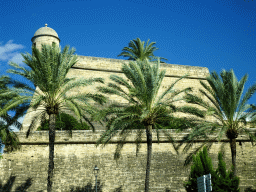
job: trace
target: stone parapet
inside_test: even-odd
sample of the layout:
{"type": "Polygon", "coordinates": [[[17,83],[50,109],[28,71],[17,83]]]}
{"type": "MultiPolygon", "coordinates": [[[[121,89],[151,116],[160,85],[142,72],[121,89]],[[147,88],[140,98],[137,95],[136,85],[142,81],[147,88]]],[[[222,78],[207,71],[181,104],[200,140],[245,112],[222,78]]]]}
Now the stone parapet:
{"type": "MultiPolygon", "coordinates": [[[[132,61],[117,59],[104,58],[96,57],[82,56],[78,56],[78,62],[71,68],[77,69],[92,70],[97,71],[101,71],[118,73],[122,73],[121,69],[123,64],[127,64],[132,61]]],[[[165,63],[161,63],[160,66],[161,69],[165,69],[166,71],[166,76],[173,77],[180,77],[186,74],[190,74],[188,78],[205,79],[209,74],[209,72],[208,68],[204,67],[191,66],[185,65],[169,64],[165,63]]]]}
{"type": "MultiPolygon", "coordinates": [[[[94,132],[91,130],[72,130],[72,137],[70,136],[68,131],[55,131],[55,143],[59,143],[65,144],[65,142],[69,144],[73,142],[78,142],[92,144],[96,142],[101,136],[105,132],[102,130],[98,130],[94,132]]],[[[21,144],[25,143],[28,144],[38,143],[42,143],[49,144],[49,131],[35,131],[31,133],[27,139],[25,132],[16,132],[17,135],[21,144]]],[[[176,132],[176,130],[169,130],[162,131],[164,130],[158,130],[159,134],[159,142],[164,143],[169,141],[167,134],[165,132],[171,135],[172,138],[177,142],[181,142],[184,137],[190,133],[188,131],[179,133],[176,132]]],[[[124,141],[131,143],[135,143],[137,135],[137,130],[132,130],[124,141]]],[[[245,142],[250,141],[249,135],[244,134],[240,134],[237,139],[237,142],[245,142]]],[[[110,143],[115,143],[121,140],[119,136],[121,132],[120,129],[111,139],[110,143]]],[[[157,133],[154,128],[152,131],[152,139],[154,143],[157,143],[157,133]]],[[[144,129],[141,135],[141,141],[146,144],[146,133],[144,129]]],[[[229,142],[229,140],[224,136],[220,139],[222,143],[223,142],[229,142]]],[[[249,131],[256,132],[256,128],[251,128],[249,131]]],[[[213,139],[217,137],[213,135],[208,136],[213,139]]],[[[204,140],[196,140],[200,142],[204,140]]]]}

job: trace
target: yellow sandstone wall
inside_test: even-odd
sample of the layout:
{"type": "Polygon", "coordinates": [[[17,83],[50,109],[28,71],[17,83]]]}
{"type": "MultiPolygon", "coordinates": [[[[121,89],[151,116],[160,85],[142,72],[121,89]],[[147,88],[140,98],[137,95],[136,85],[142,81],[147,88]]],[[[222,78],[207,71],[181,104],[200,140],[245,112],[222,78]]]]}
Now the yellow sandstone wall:
{"type": "MultiPolygon", "coordinates": [[[[117,144],[115,139],[113,140],[103,148],[100,147],[96,148],[95,143],[102,133],[102,127],[99,127],[95,133],[91,131],[73,131],[73,137],[69,138],[67,131],[56,131],[55,150],[55,164],[53,186],[53,192],[64,191],[64,192],[89,190],[95,186],[95,178],[92,171],[96,164],[100,169],[98,186],[104,192],[116,192],[120,191],[127,192],[138,191],[143,191],[146,165],[146,155],[147,153],[144,132],[144,144],[143,142],[137,158],[136,155],[136,147],[134,140],[136,132],[134,131],[123,148],[120,159],[117,163],[113,158],[117,144]]],[[[32,131],[31,135],[28,139],[25,136],[32,117],[35,113],[28,112],[23,123],[23,128],[18,134],[21,144],[21,150],[15,152],[3,154],[3,158],[0,162],[0,176],[3,186],[11,188],[11,191],[20,190],[25,187],[29,191],[33,192],[46,191],[47,182],[48,158],[49,149],[48,140],[48,131],[32,131]]],[[[156,134],[154,129],[153,134],[153,151],[150,178],[150,187],[152,192],[184,191],[183,182],[187,180],[190,172],[190,166],[186,167],[183,166],[185,160],[186,154],[177,154],[172,145],[162,133],[161,135],[160,144],[156,143],[156,134]]],[[[113,74],[122,75],[121,70],[122,62],[128,63],[128,61],[113,59],[79,56],[79,61],[68,73],[68,77],[101,77],[105,79],[107,84],[109,75],[113,74]]],[[[199,81],[204,79],[209,73],[208,68],[166,64],[161,64],[161,69],[166,69],[166,76],[163,81],[161,91],[165,90],[174,81],[181,76],[188,73],[190,76],[179,82],[174,89],[182,89],[189,86],[194,87],[195,94],[200,86],[199,81]]],[[[255,147],[250,143],[248,138],[244,136],[240,136],[237,141],[237,174],[241,179],[240,186],[242,190],[247,186],[253,186],[256,182],[255,173],[256,169],[255,162],[255,147]]],[[[221,144],[224,143],[226,155],[225,159],[230,169],[231,159],[230,148],[226,139],[219,143],[214,143],[210,151],[210,156],[213,158],[215,169],[217,165],[217,156],[221,144]]],[[[93,92],[98,84],[72,91],[71,94],[77,91],[88,91],[93,92]]],[[[167,131],[173,135],[175,140],[179,140],[187,133],[174,134],[171,129],[167,131]]],[[[124,102],[121,98],[111,97],[118,102],[124,102]]],[[[201,145],[200,140],[197,145],[201,145]]]]}
{"type": "MultiPolygon", "coordinates": [[[[136,146],[134,142],[136,135],[136,131],[132,132],[131,136],[127,138],[127,142],[122,149],[120,161],[114,161],[114,153],[117,145],[118,137],[114,137],[112,141],[103,148],[100,146],[95,148],[95,142],[103,132],[98,130],[94,133],[90,130],[84,130],[82,131],[73,131],[73,137],[71,138],[66,131],[56,131],[55,154],[54,162],[55,166],[54,172],[53,187],[53,192],[69,192],[73,191],[80,192],[86,189],[94,188],[95,184],[95,177],[93,174],[93,169],[96,164],[100,170],[98,177],[100,189],[104,192],[115,192],[119,191],[126,192],[142,192],[144,188],[145,175],[146,171],[146,157],[147,153],[146,140],[146,135],[144,132],[140,151],[136,158],[136,146]]],[[[3,154],[3,158],[0,162],[0,179],[3,185],[11,187],[11,191],[17,191],[18,187],[26,186],[28,191],[35,192],[46,191],[47,185],[48,155],[49,151],[48,140],[48,131],[35,131],[27,140],[24,132],[18,132],[21,143],[21,150],[15,152],[3,154]]],[[[190,172],[190,166],[184,167],[184,162],[187,154],[181,153],[183,147],[179,150],[180,154],[175,151],[171,143],[169,143],[167,138],[160,130],[160,144],[157,143],[155,130],[153,130],[153,149],[150,177],[150,191],[155,192],[178,191],[184,191],[183,182],[187,180],[190,172]]],[[[250,143],[247,137],[241,135],[237,141],[237,174],[241,179],[240,184],[241,192],[248,186],[255,186],[256,180],[255,146],[250,143]]],[[[222,143],[225,147],[225,160],[229,169],[232,161],[228,142],[225,140],[219,143],[214,143],[210,151],[215,170],[217,166],[217,155],[220,149],[222,143]]],[[[175,140],[178,141],[187,133],[178,134],[168,130],[175,140]]],[[[195,146],[201,145],[199,141],[195,146]]]]}
{"type": "MultiPolygon", "coordinates": [[[[124,75],[121,71],[122,64],[130,62],[126,60],[112,59],[93,57],[79,56],[79,59],[77,63],[74,67],[70,69],[67,76],[71,78],[71,77],[82,78],[80,77],[87,78],[91,78],[100,77],[105,79],[105,84],[109,83],[109,76],[113,74],[118,75],[124,77],[124,75]]],[[[161,64],[160,68],[166,70],[165,78],[163,79],[162,86],[160,90],[160,94],[169,87],[172,83],[185,74],[189,74],[189,77],[183,79],[176,84],[174,88],[177,89],[183,89],[187,87],[191,87],[194,88],[194,93],[197,93],[200,86],[199,80],[204,80],[206,76],[210,74],[208,68],[204,67],[198,67],[181,65],[167,64],[161,64]]],[[[23,122],[23,127],[22,131],[26,131],[31,123],[31,120],[34,115],[38,117],[38,111],[33,113],[30,108],[23,122]]],[[[99,83],[95,83],[95,84],[91,86],[81,87],[79,89],[71,90],[70,94],[78,92],[90,92],[95,93],[96,89],[94,88],[100,85],[99,83]]],[[[118,102],[125,103],[125,102],[121,97],[115,96],[110,96],[109,98],[118,102]]],[[[176,103],[181,104],[182,102],[176,103]]]]}

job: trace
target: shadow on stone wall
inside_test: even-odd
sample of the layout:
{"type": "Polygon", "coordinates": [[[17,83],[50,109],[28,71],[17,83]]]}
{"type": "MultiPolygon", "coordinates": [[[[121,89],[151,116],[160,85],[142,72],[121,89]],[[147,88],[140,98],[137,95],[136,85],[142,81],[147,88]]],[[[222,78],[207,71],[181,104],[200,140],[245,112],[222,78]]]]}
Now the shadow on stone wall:
{"type": "MultiPolygon", "coordinates": [[[[12,190],[16,177],[16,176],[11,175],[7,182],[3,185],[2,181],[0,179],[0,192],[10,192],[14,190],[12,190]]],[[[75,190],[73,186],[70,191],[71,192],[94,192],[96,191],[96,187],[94,184],[94,187],[90,181],[86,186],[82,187],[76,187],[75,190]]],[[[21,186],[16,187],[15,192],[27,192],[32,184],[32,178],[28,178],[25,183],[20,185],[21,186]]],[[[103,183],[102,185],[100,181],[101,180],[97,181],[97,192],[102,192],[103,187],[103,183]]],[[[122,186],[117,188],[112,192],[122,192],[122,186]]],[[[43,190],[39,191],[37,192],[43,192],[43,190]]]]}
{"type": "MultiPolygon", "coordinates": [[[[11,192],[12,188],[16,178],[16,176],[11,175],[6,184],[4,185],[3,186],[1,179],[0,182],[0,192],[11,192]]],[[[28,188],[32,185],[32,178],[28,178],[25,183],[20,185],[21,186],[16,187],[15,192],[26,192],[28,188]]]]}
{"type": "Polygon", "coordinates": [[[244,192],[256,192],[256,189],[252,189],[252,187],[247,187],[244,192]]]}
{"type": "MultiPolygon", "coordinates": [[[[87,185],[83,187],[76,187],[74,190],[73,186],[70,191],[71,192],[96,192],[96,187],[94,183],[94,187],[90,181],[88,184],[87,182],[87,185]]],[[[97,192],[102,192],[103,187],[103,183],[102,185],[100,181],[101,180],[97,181],[97,192]]],[[[122,187],[121,185],[120,187],[119,187],[113,190],[115,191],[112,192],[123,192],[122,187]]]]}
{"type": "MultiPolygon", "coordinates": [[[[0,182],[0,192],[11,192],[16,178],[16,176],[11,175],[6,184],[4,185],[3,186],[1,179],[0,182]]],[[[75,187],[77,188],[72,187],[70,191],[71,192],[96,192],[96,187],[94,183],[94,185],[90,182],[88,182],[86,186],[82,187],[75,187]]],[[[16,187],[15,192],[27,192],[27,191],[32,184],[32,178],[28,178],[25,183],[20,185],[21,186],[16,187]]],[[[97,192],[102,192],[103,188],[103,185],[100,180],[98,181],[97,182],[97,192]]],[[[113,192],[123,192],[122,186],[119,187],[113,190],[113,192]]],[[[166,187],[165,192],[171,192],[171,190],[167,188],[166,187]]],[[[248,192],[254,192],[255,190],[250,191],[249,187],[248,190],[249,188],[248,192]]],[[[39,191],[37,192],[43,192],[43,190],[39,191]]]]}
{"type": "Polygon", "coordinates": [[[122,192],[122,186],[120,186],[120,187],[115,189],[114,192],[122,192]]]}
{"type": "MultiPolygon", "coordinates": [[[[86,186],[82,187],[76,187],[75,190],[73,186],[70,191],[71,192],[94,192],[96,191],[96,187],[94,183],[94,187],[91,182],[88,182],[86,186]]],[[[97,182],[97,192],[102,192],[103,187],[103,183],[102,185],[100,180],[98,181],[97,182]]]]}

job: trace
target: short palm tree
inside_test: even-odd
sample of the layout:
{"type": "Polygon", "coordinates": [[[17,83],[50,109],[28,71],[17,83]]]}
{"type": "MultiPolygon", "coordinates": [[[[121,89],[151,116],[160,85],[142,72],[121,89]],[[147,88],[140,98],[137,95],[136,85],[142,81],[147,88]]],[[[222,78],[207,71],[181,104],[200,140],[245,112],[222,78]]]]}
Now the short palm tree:
{"type": "MultiPolygon", "coordinates": [[[[0,149],[2,149],[2,144],[5,144],[8,151],[13,151],[19,149],[19,141],[17,136],[10,127],[14,125],[17,129],[21,129],[21,124],[18,120],[19,118],[24,116],[29,106],[28,104],[22,104],[11,110],[15,112],[15,116],[11,116],[7,113],[0,116],[0,137],[1,141],[0,144],[0,149]]],[[[1,76],[0,79],[0,93],[2,93],[6,91],[10,87],[16,87],[20,86],[20,83],[14,80],[7,76],[1,76]]],[[[1,110],[7,102],[17,95],[13,94],[11,94],[4,96],[0,96],[0,102],[1,110]]]]}
{"type": "MultiPolygon", "coordinates": [[[[142,61],[146,59],[147,59],[150,61],[152,61],[158,57],[154,56],[154,51],[158,50],[158,48],[152,46],[156,43],[155,42],[151,42],[148,46],[149,40],[148,40],[144,48],[144,41],[141,42],[140,38],[136,38],[138,39],[131,40],[128,46],[129,47],[124,47],[121,54],[117,55],[119,56],[128,57],[128,60],[134,60],[132,61],[138,60],[142,61]]],[[[161,57],[160,60],[166,60],[167,62],[167,59],[161,57]]]]}
{"type": "Polygon", "coordinates": [[[232,159],[232,164],[234,168],[234,175],[236,175],[236,139],[240,133],[245,132],[252,138],[255,138],[253,134],[248,131],[245,127],[249,118],[252,124],[256,122],[256,109],[255,105],[251,105],[247,104],[249,100],[256,91],[256,84],[252,85],[243,95],[244,86],[249,75],[245,75],[240,81],[238,81],[232,69],[229,71],[223,70],[220,74],[221,78],[214,70],[207,79],[207,83],[200,80],[200,82],[204,89],[199,90],[206,99],[191,94],[187,94],[186,99],[187,102],[202,107],[207,116],[213,117],[216,121],[212,122],[206,121],[203,122],[193,129],[186,139],[190,140],[201,137],[207,138],[217,132],[217,139],[221,139],[224,133],[229,140],[230,144],[232,159]]]}
{"type": "Polygon", "coordinates": [[[142,61],[131,62],[122,66],[122,71],[126,78],[115,75],[111,75],[110,78],[113,81],[106,87],[98,87],[98,90],[105,94],[120,96],[129,103],[127,104],[120,104],[113,103],[101,111],[97,118],[99,119],[103,118],[107,118],[107,129],[97,142],[97,147],[100,143],[105,145],[120,129],[120,136],[122,136],[122,140],[118,145],[114,157],[117,160],[120,156],[120,152],[124,144],[126,137],[130,134],[133,129],[137,131],[137,137],[136,141],[137,145],[136,150],[136,156],[139,149],[141,140],[141,136],[144,130],[146,130],[147,146],[147,160],[145,184],[145,192],[149,192],[149,181],[151,160],[152,148],[152,129],[155,129],[157,133],[157,138],[159,142],[159,129],[162,129],[164,133],[168,136],[169,140],[173,142],[173,140],[171,136],[165,129],[170,127],[175,119],[172,114],[180,109],[173,104],[176,102],[182,100],[182,97],[178,98],[175,97],[192,89],[190,88],[186,88],[182,90],[176,91],[173,88],[177,82],[181,80],[184,76],[178,79],[173,83],[160,95],[158,95],[165,74],[165,70],[159,70],[160,62],[158,59],[157,63],[151,63],[146,60],[142,61]]]}
{"type": "Polygon", "coordinates": [[[10,94],[17,94],[17,96],[11,99],[0,112],[0,115],[5,113],[16,106],[25,103],[30,103],[30,107],[35,111],[31,112],[39,111],[39,115],[35,115],[28,130],[27,137],[35,124],[37,117],[40,118],[41,122],[46,119],[46,112],[49,116],[49,162],[47,191],[50,192],[52,189],[52,183],[54,164],[54,148],[56,115],[61,111],[70,111],[77,115],[80,120],[83,118],[86,121],[91,125],[88,115],[92,114],[96,110],[89,101],[91,100],[101,104],[105,102],[105,97],[99,94],[86,93],[82,93],[67,95],[70,90],[83,86],[86,86],[96,82],[103,83],[103,78],[93,78],[89,79],[81,78],[68,78],[67,74],[69,70],[77,61],[77,57],[74,53],[74,49],[69,50],[67,45],[61,52],[60,48],[55,45],[51,46],[46,45],[42,45],[42,50],[40,51],[35,47],[32,48],[32,55],[28,54],[22,54],[25,64],[32,69],[29,70],[14,63],[9,64],[17,69],[15,70],[10,70],[7,72],[20,75],[32,82],[37,89],[32,88],[28,86],[19,88],[12,88],[1,94],[3,96],[10,94]]]}

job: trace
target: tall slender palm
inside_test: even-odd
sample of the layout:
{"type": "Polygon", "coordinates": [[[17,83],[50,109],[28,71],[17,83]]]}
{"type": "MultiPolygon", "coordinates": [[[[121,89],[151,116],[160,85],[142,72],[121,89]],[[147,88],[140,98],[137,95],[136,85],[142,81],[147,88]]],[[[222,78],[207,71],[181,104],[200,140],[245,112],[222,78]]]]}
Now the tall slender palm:
{"type": "Polygon", "coordinates": [[[176,97],[183,93],[191,90],[191,88],[186,88],[182,90],[176,91],[173,88],[177,82],[181,80],[184,76],[180,78],[170,85],[162,94],[158,96],[162,81],[165,75],[165,70],[159,70],[160,62],[155,63],[151,63],[146,60],[142,61],[131,62],[122,66],[122,71],[126,77],[126,79],[116,75],[111,75],[110,78],[113,81],[106,87],[97,87],[102,93],[119,96],[128,102],[128,104],[119,104],[113,103],[101,111],[100,115],[97,116],[98,119],[107,118],[107,129],[97,142],[97,146],[100,144],[105,144],[120,130],[121,141],[118,145],[115,152],[114,158],[117,159],[120,157],[120,152],[124,144],[126,137],[130,134],[133,129],[137,130],[136,146],[136,156],[140,147],[141,137],[144,130],[146,130],[147,146],[147,160],[145,184],[145,192],[149,192],[149,181],[151,160],[152,148],[152,129],[155,129],[157,133],[157,138],[159,142],[159,129],[162,129],[165,135],[167,135],[170,141],[174,141],[171,136],[165,129],[170,126],[175,119],[172,114],[180,109],[173,104],[176,102],[182,100],[182,97],[176,99],[176,97]]]}
{"type": "MultiPolygon", "coordinates": [[[[123,48],[122,51],[118,56],[121,56],[128,57],[128,60],[134,60],[132,61],[138,60],[142,61],[146,59],[147,59],[150,61],[152,61],[158,57],[154,56],[154,51],[158,50],[158,48],[152,46],[156,43],[155,42],[151,42],[148,46],[149,40],[149,38],[144,48],[144,41],[141,42],[140,38],[136,38],[138,39],[131,40],[128,46],[123,48]]],[[[167,59],[160,57],[160,60],[166,60],[167,62],[167,59]]]]}
{"type": "Polygon", "coordinates": [[[47,191],[50,192],[52,189],[52,183],[54,164],[54,153],[55,127],[56,115],[61,111],[72,111],[79,117],[80,121],[82,118],[91,125],[90,119],[83,114],[89,115],[96,111],[88,101],[93,100],[101,104],[105,102],[105,97],[99,94],[86,93],[82,93],[67,95],[70,90],[82,86],[90,85],[95,82],[103,83],[103,78],[97,78],[86,79],[82,78],[67,78],[67,74],[69,70],[77,61],[77,57],[74,53],[74,49],[69,50],[67,45],[61,52],[59,47],[55,46],[42,45],[42,51],[40,51],[35,47],[32,48],[32,55],[28,54],[22,54],[24,59],[24,63],[32,69],[29,70],[14,63],[9,64],[17,69],[8,72],[20,75],[32,82],[37,89],[35,89],[29,86],[18,88],[13,88],[1,94],[3,96],[10,94],[17,94],[18,96],[13,98],[7,103],[2,111],[0,111],[0,115],[5,113],[10,109],[22,103],[30,103],[30,106],[35,112],[38,108],[39,114],[34,116],[28,130],[27,137],[35,124],[37,117],[40,118],[41,122],[46,118],[46,112],[49,116],[49,159],[47,191]]]}
{"type": "MultiPolygon", "coordinates": [[[[12,109],[12,111],[16,112],[14,116],[10,116],[10,115],[6,113],[6,114],[0,116],[0,140],[1,138],[0,145],[0,149],[2,149],[2,144],[5,144],[8,151],[10,151],[10,152],[21,148],[19,146],[19,141],[17,136],[10,127],[13,126],[19,129],[21,128],[21,124],[18,120],[19,118],[24,116],[29,106],[28,104],[22,104],[12,109]]],[[[20,83],[14,80],[7,76],[1,76],[0,79],[0,93],[2,93],[6,91],[9,87],[15,87],[20,86],[20,83]]],[[[11,94],[4,96],[0,96],[0,102],[1,110],[7,102],[17,95],[13,94],[11,94]]]]}
{"type": "Polygon", "coordinates": [[[213,122],[202,122],[199,126],[195,127],[191,133],[187,138],[189,140],[196,137],[211,135],[217,132],[217,138],[220,140],[224,133],[229,140],[230,144],[232,159],[232,164],[234,168],[234,175],[236,175],[236,139],[240,133],[245,132],[252,138],[256,138],[245,127],[249,118],[252,124],[256,122],[256,109],[255,105],[251,105],[247,104],[249,100],[256,91],[256,84],[252,85],[243,95],[244,86],[248,78],[248,75],[243,76],[240,81],[238,81],[232,69],[229,71],[223,70],[220,74],[221,78],[214,70],[207,79],[207,83],[200,81],[200,82],[204,89],[199,90],[206,99],[205,101],[200,97],[191,94],[187,94],[186,99],[188,103],[195,104],[202,107],[202,110],[204,110],[208,116],[211,116],[217,121],[213,122]]]}

